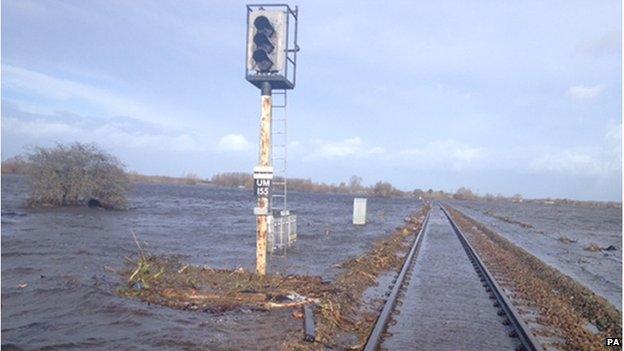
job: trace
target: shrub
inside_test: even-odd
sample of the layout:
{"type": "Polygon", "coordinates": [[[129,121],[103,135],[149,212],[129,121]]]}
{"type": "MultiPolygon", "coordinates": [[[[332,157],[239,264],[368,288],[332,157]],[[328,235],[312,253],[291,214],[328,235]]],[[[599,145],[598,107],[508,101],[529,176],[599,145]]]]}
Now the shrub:
{"type": "Polygon", "coordinates": [[[213,175],[211,179],[211,182],[216,185],[223,186],[231,187],[246,186],[248,185],[253,186],[252,179],[252,175],[248,173],[234,172],[227,172],[213,175]]]}
{"type": "Polygon", "coordinates": [[[122,208],[126,203],[126,193],[128,189],[128,179],[122,163],[115,157],[99,149],[95,145],[75,143],[69,146],[59,144],[50,148],[37,147],[33,153],[28,155],[30,164],[28,168],[29,184],[31,193],[29,202],[31,206],[62,206],[86,204],[93,205],[100,205],[106,208],[122,208]]]}
{"type": "Polygon", "coordinates": [[[185,176],[184,177],[184,181],[186,185],[195,185],[199,183],[200,182],[200,178],[194,173],[189,173],[185,176]]]}

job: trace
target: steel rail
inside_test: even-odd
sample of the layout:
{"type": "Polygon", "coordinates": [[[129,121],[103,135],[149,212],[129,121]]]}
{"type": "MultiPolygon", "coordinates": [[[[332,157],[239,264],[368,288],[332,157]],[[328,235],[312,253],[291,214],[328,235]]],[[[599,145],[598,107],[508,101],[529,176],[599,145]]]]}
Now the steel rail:
{"type": "Polygon", "coordinates": [[[404,262],[401,270],[384,305],[381,312],[376,321],[374,327],[367,340],[364,350],[367,351],[374,351],[379,347],[382,337],[396,302],[399,291],[404,282],[407,273],[418,251],[428,223],[430,211],[429,210],[423,222],[420,230],[404,262]]]}
{"type": "Polygon", "coordinates": [[[440,204],[440,207],[448,219],[455,232],[474,265],[481,278],[487,283],[487,288],[496,300],[498,305],[505,314],[514,330],[510,331],[510,336],[517,336],[522,346],[524,351],[544,351],[543,347],[541,346],[530,332],[529,329],[520,316],[517,310],[505,294],[500,286],[483,262],[472,246],[467,240],[464,234],[452,218],[450,214],[444,206],[440,204]]]}

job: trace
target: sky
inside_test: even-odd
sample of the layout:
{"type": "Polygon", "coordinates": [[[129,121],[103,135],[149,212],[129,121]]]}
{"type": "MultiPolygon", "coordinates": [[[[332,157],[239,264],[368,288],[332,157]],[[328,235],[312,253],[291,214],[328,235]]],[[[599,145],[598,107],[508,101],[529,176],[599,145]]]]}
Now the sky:
{"type": "MultiPolygon", "coordinates": [[[[297,87],[288,93],[288,175],[336,184],[358,174],[368,185],[383,179],[404,190],[433,188],[452,192],[464,185],[478,192],[508,195],[520,193],[529,198],[562,197],[585,200],[622,200],[621,115],[621,1],[392,1],[299,1],[299,36],[297,87]]],[[[246,23],[245,1],[56,1],[6,0],[1,4],[1,148],[1,159],[32,151],[33,147],[78,141],[93,143],[118,157],[129,170],[145,174],[179,176],[192,172],[204,178],[225,171],[251,172],[257,160],[261,92],[244,79],[246,23]]]]}

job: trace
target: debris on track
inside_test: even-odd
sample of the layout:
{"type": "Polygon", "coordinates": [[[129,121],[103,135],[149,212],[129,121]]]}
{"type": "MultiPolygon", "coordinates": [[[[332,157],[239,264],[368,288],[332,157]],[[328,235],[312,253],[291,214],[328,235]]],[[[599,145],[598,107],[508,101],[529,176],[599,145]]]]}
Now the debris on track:
{"type": "Polygon", "coordinates": [[[398,272],[403,264],[404,257],[423,224],[430,207],[426,205],[419,212],[405,219],[405,226],[397,228],[392,234],[376,242],[371,250],[355,258],[349,260],[340,265],[343,271],[330,285],[334,288],[324,292],[315,311],[315,316],[317,323],[317,332],[315,345],[307,345],[299,338],[288,340],[282,345],[282,349],[362,349],[378,315],[372,312],[366,312],[362,310],[362,295],[367,288],[377,285],[377,279],[384,273],[391,271],[398,272]]]}

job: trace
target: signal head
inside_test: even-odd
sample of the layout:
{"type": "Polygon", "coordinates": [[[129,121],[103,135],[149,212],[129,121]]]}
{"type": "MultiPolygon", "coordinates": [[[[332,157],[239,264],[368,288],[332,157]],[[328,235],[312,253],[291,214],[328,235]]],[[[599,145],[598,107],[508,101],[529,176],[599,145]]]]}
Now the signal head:
{"type": "Polygon", "coordinates": [[[294,88],[294,75],[296,63],[296,37],[297,9],[293,10],[287,5],[247,5],[247,30],[246,79],[256,86],[261,88],[264,82],[269,82],[274,89],[283,88],[290,89],[294,88]]]}
{"type": "Polygon", "coordinates": [[[254,26],[256,27],[257,31],[264,34],[268,37],[270,37],[274,34],[275,30],[273,26],[269,20],[266,16],[261,15],[256,18],[254,22],[254,26]]]}
{"type": "Polygon", "coordinates": [[[253,54],[253,59],[256,63],[256,66],[259,72],[269,72],[273,65],[273,63],[267,53],[263,50],[256,50],[253,54]]]}
{"type": "Polygon", "coordinates": [[[273,51],[274,47],[274,46],[269,39],[265,34],[259,32],[255,35],[253,40],[256,45],[257,49],[264,50],[268,54],[269,54],[273,51]]]}

